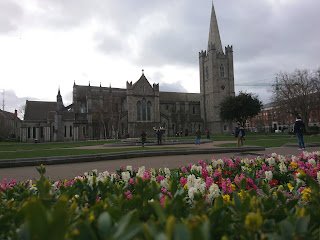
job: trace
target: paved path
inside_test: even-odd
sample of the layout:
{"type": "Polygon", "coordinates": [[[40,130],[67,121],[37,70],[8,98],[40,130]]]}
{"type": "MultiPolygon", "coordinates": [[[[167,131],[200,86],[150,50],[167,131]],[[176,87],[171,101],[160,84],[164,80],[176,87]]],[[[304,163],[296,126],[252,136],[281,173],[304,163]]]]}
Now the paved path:
{"type": "MultiPolygon", "coordinates": [[[[119,169],[123,165],[130,165],[136,168],[143,166],[147,168],[161,168],[165,167],[172,168],[177,168],[181,166],[184,166],[190,163],[196,163],[200,160],[206,160],[210,161],[213,157],[217,159],[225,157],[239,157],[241,158],[262,156],[266,154],[270,154],[274,152],[283,155],[300,155],[302,151],[297,149],[297,147],[288,146],[288,147],[269,148],[262,151],[255,152],[235,153],[203,154],[187,155],[162,156],[154,157],[145,157],[126,159],[111,160],[94,162],[90,162],[66,164],[50,165],[46,166],[47,171],[46,176],[49,176],[51,180],[58,180],[71,179],[79,174],[96,169],[100,172],[105,171],[113,172],[119,169]]],[[[36,167],[32,166],[28,167],[8,168],[0,169],[0,182],[5,178],[9,179],[12,178],[21,181],[29,179],[35,179],[39,177],[36,167]]],[[[206,143],[196,146],[193,144],[185,144],[183,145],[179,144],[179,147],[186,146],[200,148],[213,148],[217,142],[210,142],[211,143],[206,143]]],[[[312,147],[305,149],[310,152],[320,151],[320,147],[312,147]]],[[[102,148],[102,146],[93,146],[87,148],[102,148]]],[[[220,144],[223,142],[218,142],[220,144]]]]}

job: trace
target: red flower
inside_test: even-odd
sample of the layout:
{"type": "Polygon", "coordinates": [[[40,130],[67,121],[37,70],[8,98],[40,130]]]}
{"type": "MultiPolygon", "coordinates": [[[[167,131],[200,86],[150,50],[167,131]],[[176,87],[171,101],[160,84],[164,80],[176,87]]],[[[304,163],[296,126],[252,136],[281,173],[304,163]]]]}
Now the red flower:
{"type": "Polygon", "coordinates": [[[269,183],[270,187],[274,187],[277,186],[278,182],[276,179],[272,179],[274,180],[270,180],[269,183]]]}

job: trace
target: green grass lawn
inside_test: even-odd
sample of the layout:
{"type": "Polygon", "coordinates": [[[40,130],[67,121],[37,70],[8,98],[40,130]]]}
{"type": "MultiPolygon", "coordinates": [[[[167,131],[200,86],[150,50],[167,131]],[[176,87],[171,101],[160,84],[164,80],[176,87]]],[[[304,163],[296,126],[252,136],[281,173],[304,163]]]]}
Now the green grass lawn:
{"type": "MultiPolygon", "coordinates": [[[[245,139],[246,139],[244,143],[245,146],[261,146],[267,148],[276,147],[280,147],[286,144],[287,143],[296,143],[298,147],[298,141],[296,137],[287,136],[287,138],[252,138],[246,135],[245,139]]],[[[304,140],[305,143],[320,142],[320,136],[316,136],[310,137],[311,136],[306,136],[305,135],[304,140]]],[[[235,147],[237,142],[236,137],[232,139],[236,142],[234,143],[230,143],[220,144],[216,146],[227,147],[235,147]]]]}
{"type": "Polygon", "coordinates": [[[188,148],[186,147],[168,147],[158,148],[147,147],[143,148],[139,146],[139,147],[124,148],[102,149],[70,149],[66,148],[56,149],[31,150],[23,151],[14,151],[0,152],[0,162],[2,158],[3,159],[7,159],[28,158],[47,157],[60,156],[83,155],[91,154],[112,153],[116,152],[135,151],[157,150],[166,149],[177,149],[188,148]]]}

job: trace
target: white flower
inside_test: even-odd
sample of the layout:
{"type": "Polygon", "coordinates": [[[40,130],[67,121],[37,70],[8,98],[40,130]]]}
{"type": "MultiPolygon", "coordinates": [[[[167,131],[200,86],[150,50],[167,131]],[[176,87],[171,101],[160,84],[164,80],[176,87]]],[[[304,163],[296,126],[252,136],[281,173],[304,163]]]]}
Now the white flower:
{"type": "Polygon", "coordinates": [[[196,179],[195,175],[191,174],[192,175],[188,175],[187,180],[187,184],[188,188],[194,187],[196,179]]]}
{"type": "Polygon", "coordinates": [[[202,166],[192,165],[191,170],[191,172],[194,172],[201,173],[202,169],[202,166]]]}
{"type": "Polygon", "coordinates": [[[92,175],[93,174],[97,175],[97,169],[93,169],[92,171],[92,175]]]}
{"type": "Polygon", "coordinates": [[[285,156],[281,155],[278,155],[279,161],[283,163],[287,160],[286,159],[285,156]]]}
{"type": "Polygon", "coordinates": [[[126,170],[132,172],[132,166],[128,166],[127,165],[126,170]]]}
{"type": "Polygon", "coordinates": [[[272,171],[265,171],[265,180],[268,181],[272,180],[273,179],[273,175],[272,171]]]}
{"type": "Polygon", "coordinates": [[[210,202],[211,202],[220,195],[220,190],[218,185],[213,183],[209,188],[209,192],[207,196],[207,201],[210,202]]]}
{"type": "Polygon", "coordinates": [[[212,164],[213,168],[217,168],[217,166],[222,166],[223,168],[224,164],[224,161],[221,159],[215,160],[217,159],[212,159],[212,164]]]}
{"type": "Polygon", "coordinates": [[[145,171],[145,166],[141,166],[143,167],[139,167],[138,171],[136,175],[138,175],[136,176],[141,178],[143,175],[145,171]]]}
{"type": "Polygon", "coordinates": [[[269,158],[268,159],[267,157],[266,162],[268,162],[269,166],[274,166],[275,164],[275,159],[272,157],[269,158]]]}
{"type": "MultiPolygon", "coordinates": [[[[302,186],[305,186],[305,181],[302,180],[298,178],[296,178],[297,184],[300,184],[300,182],[302,186]]],[[[296,174],[296,176],[298,175],[300,174],[296,174]]]]}
{"type": "Polygon", "coordinates": [[[113,173],[110,175],[110,179],[111,183],[115,178],[116,180],[116,175],[117,174],[113,173]]]}
{"type": "Polygon", "coordinates": [[[245,166],[241,166],[242,171],[244,172],[249,171],[249,168],[245,166]]]}
{"type": "Polygon", "coordinates": [[[320,171],[318,172],[317,173],[317,180],[320,185],[320,171]]]}
{"type": "Polygon", "coordinates": [[[213,172],[213,170],[211,165],[207,165],[206,168],[207,171],[209,175],[213,172]]]}
{"type": "Polygon", "coordinates": [[[250,160],[247,158],[243,158],[241,161],[241,163],[248,164],[250,163],[250,160]]]}
{"type": "Polygon", "coordinates": [[[279,169],[282,174],[287,172],[287,168],[284,162],[281,162],[279,165],[279,169]]]}
{"type": "Polygon", "coordinates": [[[316,161],[312,158],[311,157],[308,161],[308,163],[310,163],[314,169],[315,166],[316,168],[316,161]]]}
{"type": "Polygon", "coordinates": [[[272,153],[271,156],[273,157],[277,157],[277,154],[276,153],[272,153]]]}
{"type": "Polygon", "coordinates": [[[168,189],[169,187],[169,185],[167,179],[162,180],[160,182],[160,186],[165,188],[168,189]]]}
{"type": "Polygon", "coordinates": [[[188,192],[188,196],[191,201],[195,200],[194,199],[194,194],[197,193],[197,189],[194,187],[190,187],[192,188],[189,188],[188,192]]]}
{"type": "Polygon", "coordinates": [[[164,173],[167,175],[165,177],[169,179],[171,175],[170,169],[168,168],[164,168],[164,173]]]}
{"type": "Polygon", "coordinates": [[[122,172],[121,175],[122,178],[125,183],[129,183],[128,182],[130,179],[130,172],[126,171],[127,172],[122,172]]]}

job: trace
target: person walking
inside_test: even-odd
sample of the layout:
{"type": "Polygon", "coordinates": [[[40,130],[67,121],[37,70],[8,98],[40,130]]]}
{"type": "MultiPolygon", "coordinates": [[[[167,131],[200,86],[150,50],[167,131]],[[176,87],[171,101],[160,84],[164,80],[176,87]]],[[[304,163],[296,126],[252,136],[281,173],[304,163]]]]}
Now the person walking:
{"type": "Polygon", "coordinates": [[[240,122],[238,122],[236,127],[235,128],[235,137],[237,137],[237,147],[240,147],[244,145],[244,143],[245,129],[241,126],[240,122]]]}
{"type": "Polygon", "coordinates": [[[296,135],[298,139],[299,149],[300,150],[305,149],[305,146],[303,138],[303,134],[306,132],[305,125],[302,120],[300,116],[298,116],[295,122],[294,127],[294,132],[296,135]]]}
{"type": "Polygon", "coordinates": [[[144,131],[145,130],[142,130],[141,135],[141,139],[142,147],[144,147],[145,141],[146,143],[147,135],[144,131]]]}
{"type": "Polygon", "coordinates": [[[207,129],[205,133],[206,133],[207,139],[210,139],[210,131],[207,129]]]}
{"type": "Polygon", "coordinates": [[[162,144],[162,133],[160,129],[159,128],[156,132],[157,138],[157,144],[160,145],[162,144]]]}
{"type": "Polygon", "coordinates": [[[195,143],[196,145],[200,145],[201,133],[200,129],[199,129],[195,132],[196,136],[196,140],[195,143]]]}

